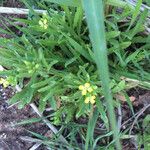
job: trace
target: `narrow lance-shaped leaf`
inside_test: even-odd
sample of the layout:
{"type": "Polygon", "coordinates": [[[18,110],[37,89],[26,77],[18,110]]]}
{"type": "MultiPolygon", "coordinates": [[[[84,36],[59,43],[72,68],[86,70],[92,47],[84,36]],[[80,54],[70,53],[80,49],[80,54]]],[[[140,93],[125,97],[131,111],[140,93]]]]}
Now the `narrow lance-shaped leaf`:
{"type": "Polygon", "coordinates": [[[75,7],[80,6],[81,1],[79,0],[43,0],[45,1],[59,4],[60,5],[73,6],[75,7]]]}

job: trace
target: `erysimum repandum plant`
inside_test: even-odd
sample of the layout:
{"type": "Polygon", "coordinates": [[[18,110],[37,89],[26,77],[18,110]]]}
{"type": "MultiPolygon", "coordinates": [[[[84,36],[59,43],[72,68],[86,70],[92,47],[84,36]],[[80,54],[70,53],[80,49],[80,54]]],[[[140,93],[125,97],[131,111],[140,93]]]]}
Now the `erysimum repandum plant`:
{"type": "MultiPolygon", "coordinates": [[[[98,13],[103,13],[103,9],[99,9],[102,5],[99,0],[95,1],[89,1],[89,4],[84,4],[86,13],[84,17],[84,11],[80,2],[75,0],[71,1],[61,1],[47,0],[46,4],[41,2],[39,5],[47,10],[47,14],[38,15],[32,10],[29,19],[22,19],[18,18],[14,20],[23,23],[23,28],[6,19],[10,24],[20,30],[22,34],[18,36],[12,31],[0,30],[3,32],[12,35],[10,39],[4,38],[0,38],[0,65],[4,66],[5,70],[0,72],[1,77],[5,80],[0,81],[6,88],[7,83],[7,79],[11,77],[9,81],[10,85],[18,85],[23,89],[10,99],[10,103],[18,103],[19,108],[22,108],[26,105],[35,102],[42,113],[47,107],[51,107],[50,116],[50,121],[54,124],[62,127],[60,132],[67,134],[69,129],[72,128],[70,133],[67,137],[71,144],[81,148],[97,149],[102,148],[97,143],[102,141],[99,134],[94,134],[94,126],[101,134],[101,129],[97,123],[97,119],[102,125],[104,134],[111,136],[113,132],[110,132],[106,110],[111,110],[111,115],[110,119],[114,120],[114,115],[112,109],[112,101],[107,102],[103,99],[111,100],[110,89],[115,100],[115,95],[122,95],[126,90],[136,86],[143,86],[148,87],[147,82],[149,78],[148,73],[148,68],[143,68],[148,60],[148,56],[147,49],[149,40],[145,37],[141,37],[139,33],[143,31],[143,21],[147,14],[146,10],[139,19],[138,25],[129,29],[129,23],[122,26],[122,19],[126,19],[132,11],[126,6],[121,16],[114,11],[110,14],[106,12],[105,22],[106,28],[106,32],[104,31],[104,17],[98,13]],[[108,59],[108,64],[110,68],[110,81],[108,77],[107,54],[110,59],[108,59]],[[129,77],[135,81],[142,77],[141,82],[128,82],[129,77]],[[82,125],[77,125],[81,120],[85,120],[82,125]],[[106,54],[106,42],[107,40],[108,50],[106,54]],[[90,31],[91,42],[89,37],[89,31],[90,31]],[[141,44],[141,40],[146,42],[141,44]],[[102,76],[100,81],[99,74],[102,76]],[[141,31],[137,31],[139,27],[141,31]],[[140,67],[140,71],[136,70],[140,67]],[[105,41],[105,34],[106,33],[106,41],[105,41]],[[127,28],[129,31],[125,32],[127,28]],[[94,14],[93,16],[90,12],[94,14]],[[87,26],[88,22],[89,28],[87,26]]],[[[109,138],[104,143],[108,145],[112,142],[109,138]]],[[[117,101],[113,101],[116,108],[119,105],[117,101]]],[[[110,5],[112,1],[107,1],[110,5]]],[[[113,2],[113,7],[117,4],[113,2]]]]}

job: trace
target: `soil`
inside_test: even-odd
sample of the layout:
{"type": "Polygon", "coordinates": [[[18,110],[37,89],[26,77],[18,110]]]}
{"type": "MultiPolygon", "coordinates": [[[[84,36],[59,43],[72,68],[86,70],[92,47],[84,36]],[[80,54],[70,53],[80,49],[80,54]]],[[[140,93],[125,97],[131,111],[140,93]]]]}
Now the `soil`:
{"type": "MultiPolygon", "coordinates": [[[[9,87],[5,89],[1,86],[0,87],[0,150],[26,150],[30,149],[33,145],[35,143],[29,143],[21,140],[21,137],[27,137],[25,136],[32,137],[32,135],[27,132],[27,130],[38,133],[42,135],[45,135],[48,131],[48,129],[45,124],[39,122],[28,125],[24,125],[16,126],[16,127],[13,125],[23,120],[25,120],[31,118],[36,118],[38,117],[33,111],[30,107],[31,106],[26,106],[24,109],[20,110],[15,106],[8,106],[8,99],[14,94],[14,90],[10,87],[9,87]]],[[[36,150],[46,150],[46,148],[42,147],[40,147],[36,150]]]]}
{"type": "MultiPolygon", "coordinates": [[[[14,32],[18,35],[22,34],[21,33],[18,29],[13,26],[9,24],[7,20],[13,20],[13,18],[26,18],[26,16],[24,15],[16,15],[12,14],[14,15],[10,14],[9,15],[7,14],[0,14],[0,28],[2,28],[6,30],[6,27],[10,29],[12,31],[16,31],[14,32]]],[[[22,8],[24,7],[24,5],[16,0],[4,0],[2,4],[0,3],[2,6],[7,7],[22,8]]],[[[0,33],[0,37],[11,38],[11,36],[7,34],[3,33],[0,33]]]]}
{"type": "MultiPolygon", "coordinates": [[[[15,105],[11,107],[8,105],[8,101],[10,97],[11,97],[15,94],[15,90],[11,87],[4,89],[1,84],[0,86],[0,150],[29,150],[35,143],[24,141],[23,141],[21,137],[34,137],[27,130],[38,133],[42,135],[47,135],[48,132],[49,134],[49,130],[45,124],[39,122],[28,125],[12,126],[16,123],[26,119],[38,117],[28,105],[24,109],[20,110],[19,110],[16,105],[15,105]]],[[[131,96],[135,97],[135,100],[133,102],[133,107],[136,114],[146,106],[150,104],[150,91],[141,89],[142,88],[133,88],[135,89],[131,89],[128,93],[130,97],[131,96]]],[[[133,116],[131,110],[126,102],[122,102],[121,108],[122,114],[122,124],[124,124],[121,128],[122,131],[132,126],[132,124],[135,118],[131,117],[133,116]],[[131,120],[128,119],[133,118],[131,120]]],[[[137,150],[134,140],[123,140],[122,144],[123,146],[123,150],[137,150]]],[[[5,30],[5,25],[11,27],[12,28],[5,20],[4,18],[8,18],[17,17],[23,18],[27,16],[21,15],[12,15],[2,14],[4,15],[0,15],[0,19],[6,25],[0,24],[0,27],[3,27],[5,30]]],[[[18,8],[23,6],[23,4],[15,0],[7,0],[4,4],[4,6],[11,7],[18,7],[18,8]]],[[[147,114],[150,114],[150,107],[149,107],[139,116],[138,121],[142,120],[147,114]]],[[[134,135],[134,134],[142,132],[142,129],[137,128],[137,124],[133,126],[132,134],[134,135]]],[[[38,147],[37,150],[46,150],[46,147],[42,146],[38,147]]],[[[9,38],[11,37],[5,34],[0,34],[0,37],[5,37],[9,38]]]]}

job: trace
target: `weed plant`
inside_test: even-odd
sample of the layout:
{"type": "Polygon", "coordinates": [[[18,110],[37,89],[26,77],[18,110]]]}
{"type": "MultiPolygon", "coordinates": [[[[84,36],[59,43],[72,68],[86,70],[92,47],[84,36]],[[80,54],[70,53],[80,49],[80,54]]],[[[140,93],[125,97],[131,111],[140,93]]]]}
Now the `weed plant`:
{"type": "MultiPolygon", "coordinates": [[[[104,78],[100,81],[96,62],[105,60],[99,60],[95,56],[89,36],[89,31],[87,26],[86,19],[82,5],[76,1],[56,1],[56,4],[50,3],[55,1],[47,0],[36,4],[39,8],[46,9],[47,13],[40,15],[35,13],[30,4],[25,1],[25,5],[30,9],[30,16],[26,19],[14,18],[14,22],[4,19],[10,24],[23,33],[19,36],[6,26],[6,30],[0,28],[0,32],[10,35],[13,38],[0,38],[0,65],[4,66],[5,70],[0,72],[1,78],[0,83],[6,86],[10,85],[14,86],[19,85],[23,90],[15,94],[9,101],[12,104],[18,102],[18,106],[21,110],[26,105],[36,101],[40,111],[44,112],[46,107],[50,107],[54,110],[50,121],[55,125],[62,127],[60,131],[65,135],[71,146],[75,149],[81,149],[85,146],[86,149],[98,149],[111,146],[115,140],[110,143],[112,132],[110,131],[109,120],[106,112],[107,108],[107,104],[105,100],[102,87],[104,78]],[[97,119],[104,125],[102,129],[98,128],[97,119]],[[16,25],[16,22],[21,22],[23,26],[16,25]],[[84,118],[90,121],[79,122],[84,118]],[[95,125],[97,130],[99,134],[94,133],[95,125]]],[[[115,95],[122,95],[131,88],[138,86],[149,89],[150,88],[149,79],[149,72],[150,66],[148,65],[149,61],[150,37],[143,34],[145,30],[145,21],[148,14],[147,9],[139,15],[138,8],[134,9],[124,3],[119,2],[117,6],[114,1],[108,1],[105,5],[105,18],[106,34],[108,63],[110,70],[110,80],[107,86],[111,89],[113,97],[113,104],[116,108],[120,105],[115,95]],[[115,6],[122,7],[119,9],[115,6]],[[136,19],[138,16],[138,22],[136,19]],[[130,83],[127,79],[130,79],[130,83]]],[[[43,144],[52,145],[46,139],[43,144]]],[[[54,141],[53,146],[58,148],[54,141]]],[[[106,71],[99,68],[100,72],[106,71]]],[[[128,102],[132,109],[131,101],[128,102]]],[[[90,37],[94,35],[90,34],[90,37]]]]}

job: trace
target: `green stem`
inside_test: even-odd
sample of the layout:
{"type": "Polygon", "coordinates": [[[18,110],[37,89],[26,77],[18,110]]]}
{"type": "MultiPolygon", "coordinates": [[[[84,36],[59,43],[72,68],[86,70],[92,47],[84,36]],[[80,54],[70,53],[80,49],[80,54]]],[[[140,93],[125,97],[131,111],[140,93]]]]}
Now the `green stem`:
{"type": "Polygon", "coordinates": [[[88,28],[89,26],[90,37],[92,44],[95,56],[95,60],[98,68],[99,73],[102,83],[103,91],[105,98],[107,102],[107,106],[111,127],[114,132],[114,137],[116,144],[116,146],[117,150],[122,150],[119,138],[119,133],[117,128],[115,114],[114,112],[113,101],[109,85],[110,81],[109,77],[108,64],[107,51],[105,34],[104,17],[103,4],[102,0],[83,0],[83,7],[85,11],[85,15],[87,20],[88,28]]]}

